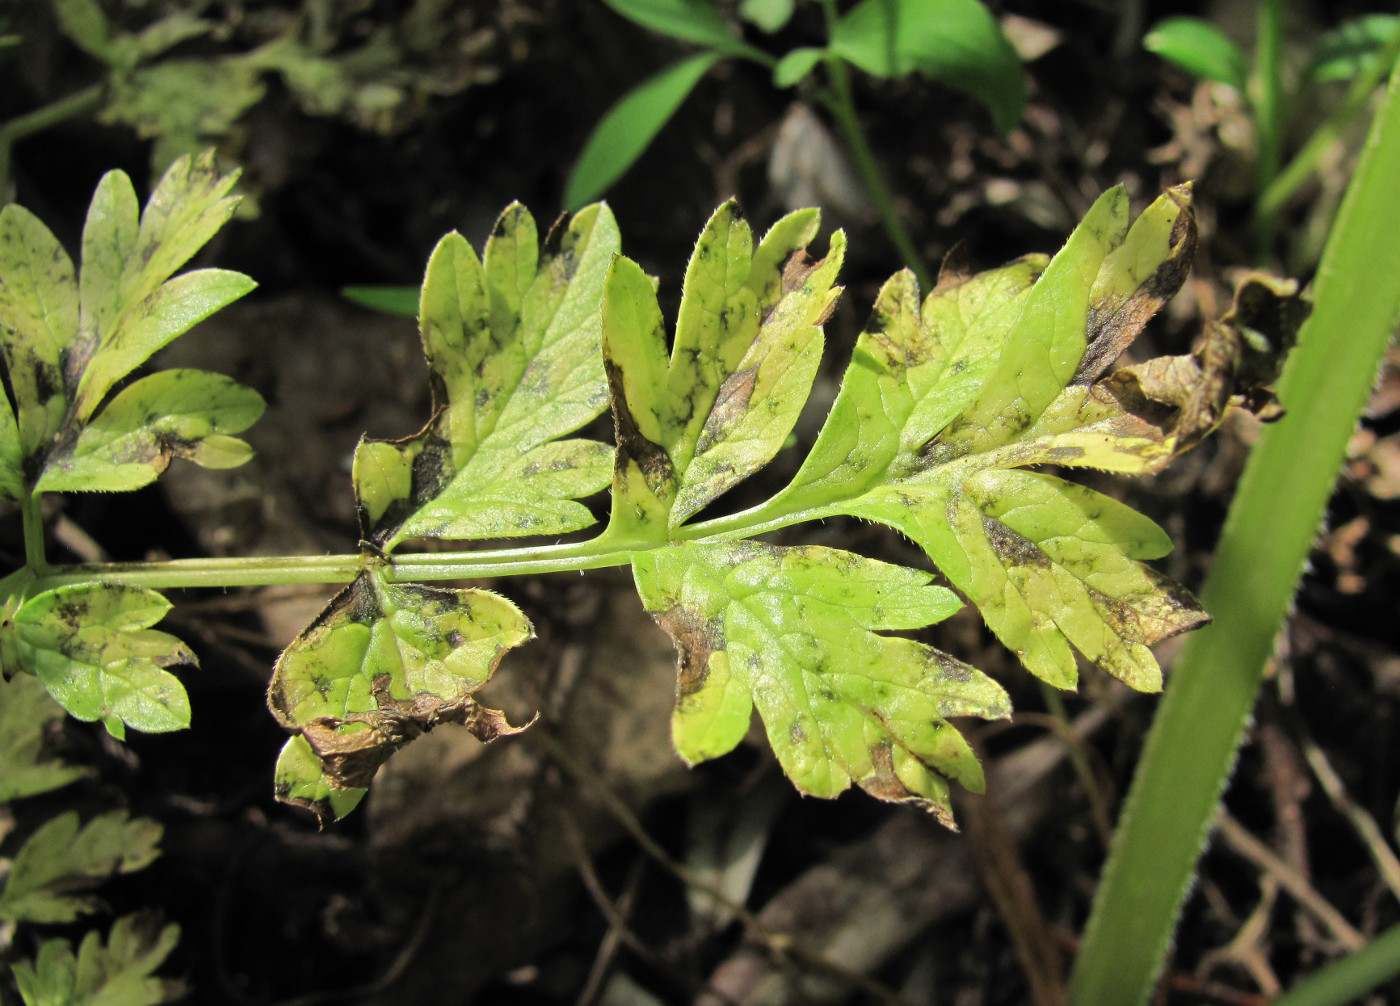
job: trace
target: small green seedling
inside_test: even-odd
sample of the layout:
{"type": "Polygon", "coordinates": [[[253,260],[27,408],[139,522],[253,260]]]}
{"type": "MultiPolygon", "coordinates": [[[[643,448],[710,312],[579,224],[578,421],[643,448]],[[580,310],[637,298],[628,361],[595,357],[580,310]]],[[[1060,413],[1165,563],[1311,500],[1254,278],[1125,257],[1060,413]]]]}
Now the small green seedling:
{"type": "Polygon", "coordinates": [[[1256,134],[1256,227],[1261,249],[1267,249],[1277,228],[1278,215],[1295,192],[1317,171],[1324,153],[1388,77],[1400,51],[1400,18],[1387,14],[1370,14],[1349,18],[1319,37],[1312,48],[1294,93],[1286,93],[1283,76],[1283,0],[1260,0],[1253,68],[1247,56],[1233,40],[1208,20],[1186,16],[1171,17],[1156,24],[1144,38],[1144,47],[1194,76],[1231,87],[1243,98],[1256,134]],[[1350,82],[1349,92],[1328,120],[1318,127],[1286,165],[1283,161],[1288,108],[1299,107],[1308,90],[1333,82],[1350,82]]]}
{"type": "MultiPolygon", "coordinates": [[[[834,0],[821,0],[828,42],[824,47],[797,47],[778,58],[740,38],[737,25],[742,21],[769,35],[787,26],[794,13],[794,0],[743,0],[737,3],[709,0],[604,0],[616,13],[645,28],[701,49],[644,80],[620,99],[594,128],[567,179],[562,202],[574,211],[599,198],[631,168],[708,72],[724,61],[743,58],[769,69],[774,86],[783,90],[806,86],[839,126],[890,240],[925,288],[931,280],[876,165],[855,109],[850,79],[850,66],[878,78],[891,79],[919,73],[974,98],[989,110],[997,129],[1007,133],[1020,122],[1026,102],[1026,81],[1017,53],[982,0],[863,0],[841,15],[834,0]]],[[[375,309],[412,316],[417,314],[416,288],[365,286],[345,289],[347,298],[375,309]]]]}
{"type": "Polygon", "coordinates": [[[732,201],[717,209],[695,247],[670,335],[651,278],[619,252],[619,233],[607,207],[595,204],[559,221],[540,244],[533,218],[518,204],[504,211],[480,257],[461,235],[448,234],[431,255],[421,293],[421,331],[435,407],[427,427],[402,441],[362,440],[352,470],[363,540],[358,554],[49,567],[37,503],[42,492],[127,489],[148,483],[175,456],[218,467],[247,457],[235,437],[262,408],[255,394],[220,376],[181,370],[129,376],[154,350],[253,286],[245,277],[207,268],[169,278],[231,214],[230,186],[207,158],[177,161],[139,216],[129,180],[117,172],[103,178],[86,221],[81,274],[39,220],[15,205],[0,212],[0,321],[14,409],[0,409],[0,490],[21,503],[29,562],[6,580],[0,647],[6,674],[31,673],[77,718],[159,732],[188,724],[188,701],[169,667],[194,660],[179,641],[152,628],[169,606],[153,587],[349,581],[279,658],[268,695],[273,714],[292,735],[275,770],[278,796],[330,818],[346,814],[392,752],[442,722],[461,723],[485,741],[520,729],[474,699],[507,652],[532,637],[531,624],[508,598],[481,588],[436,588],[430,581],[631,565],[642,602],[677,645],[679,682],[672,737],[691,765],[734,749],[757,710],[779,762],[801,792],[830,798],[854,783],[881,799],[916,804],[951,825],[950,780],[980,791],[983,772],[951,717],[1007,717],[1007,693],[983,673],[924,643],[892,634],[940,622],[969,599],[1030,672],[1060,689],[1076,685],[1078,656],[1145,692],[1162,686],[1151,644],[1206,620],[1190,595],[1143,564],[1171,549],[1165,533],[1122,503],[1045,470],[1046,466],[1152,473],[1211,429],[1240,390],[1268,380],[1258,336],[1289,302],[1261,283],[1246,287],[1236,313],[1210,329],[1197,353],[1104,372],[1184,279],[1196,240],[1188,186],[1167,191],[1130,226],[1124,190],[1105,192],[1055,257],[1031,256],[979,275],[947,274],[928,292],[905,270],[885,283],[816,441],[790,484],[756,507],[712,517],[726,491],[763,469],[787,442],[817,373],[846,243],[838,230],[820,260],[805,251],[820,226],[815,209],[786,215],[757,242],[732,201]],[[842,514],[893,526],[925,550],[940,576],[825,547],[773,543],[760,535],[842,514]],[[486,551],[422,551],[424,543],[568,535],[596,522],[584,499],[611,489],[604,531],[581,541],[486,551]],[[572,435],[609,408],[617,431],[612,445],[572,435]]]}
{"type": "Polygon", "coordinates": [[[604,0],[615,12],[650,30],[699,47],[699,51],[655,74],[624,96],[595,127],[568,178],[564,203],[573,210],[601,196],[635,162],[707,72],[724,60],[743,59],[759,63],[771,72],[774,87],[785,90],[810,82],[816,99],[830,111],[848,145],[889,235],[908,267],[928,286],[923,263],[895,209],[861,129],[852,96],[849,68],[854,67],[877,78],[901,78],[917,72],[974,98],[989,110],[998,129],[1007,133],[1020,121],[1026,101],[1026,82],[1017,53],[981,0],[862,0],[841,14],[834,0],[821,0],[827,44],[795,48],[777,57],[741,39],[725,11],[769,34],[787,25],[795,9],[792,0],[763,0],[721,5],[709,0],[604,0]],[[817,68],[823,70],[823,81],[817,85],[817,68]]]}

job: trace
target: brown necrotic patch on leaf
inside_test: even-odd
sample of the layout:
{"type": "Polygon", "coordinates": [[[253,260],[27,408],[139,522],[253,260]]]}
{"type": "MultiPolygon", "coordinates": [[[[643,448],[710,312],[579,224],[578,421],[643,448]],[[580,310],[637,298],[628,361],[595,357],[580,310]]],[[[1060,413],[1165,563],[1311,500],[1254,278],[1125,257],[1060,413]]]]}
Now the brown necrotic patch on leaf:
{"type": "Polygon", "coordinates": [[[1174,437],[1173,455],[1183,452],[1215,429],[1231,406],[1245,408],[1267,421],[1282,415],[1270,388],[1311,307],[1298,295],[1296,282],[1254,273],[1239,283],[1232,308],[1218,321],[1209,322],[1190,355],[1159,358],[1116,371],[1097,386],[1107,392],[1125,412],[1145,418],[1160,428],[1164,437],[1174,437]]]}
{"type": "Polygon", "coordinates": [[[383,693],[376,687],[381,709],[342,718],[322,717],[302,726],[301,733],[317,756],[328,779],[335,787],[346,789],[367,788],[380,767],[399,749],[443,723],[463,725],[482,743],[522,732],[534,723],[534,719],[520,726],[511,725],[502,711],[482,706],[469,697],[446,702],[433,696],[419,695],[407,703],[388,696],[386,679],[383,693]]]}
{"type": "Polygon", "coordinates": [[[642,474],[648,487],[660,498],[669,500],[676,478],[674,466],[669,455],[664,448],[648,439],[641,433],[637,422],[626,403],[622,370],[609,360],[604,362],[605,372],[611,389],[617,442],[616,466],[619,471],[625,471],[629,462],[634,463],[642,474]]]}
{"type": "Polygon", "coordinates": [[[663,611],[652,613],[654,619],[673,641],[676,647],[678,676],[677,695],[679,701],[700,691],[708,680],[711,654],[725,650],[725,644],[722,620],[715,618],[705,618],[692,610],[678,604],[663,611]]]}
{"type": "Polygon", "coordinates": [[[959,831],[950,807],[945,803],[930,799],[914,792],[900,778],[894,764],[894,745],[887,740],[872,745],[869,750],[874,771],[867,777],[857,780],[857,784],[868,794],[882,801],[911,805],[930,814],[943,826],[954,832],[959,831]]]}
{"type": "Polygon", "coordinates": [[[728,428],[737,422],[748,412],[760,368],[756,365],[731,374],[722,384],[697,444],[696,453],[701,455],[723,437],[728,428]]]}
{"type": "Polygon", "coordinates": [[[1187,588],[1165,576],[1149,571],[1152,587],[1151,592],[1126,598],[1115,598],[1086,585],[1086,591],[1106,622],[1123,638],[1149,646],[1171,637],[1211,623],[1211,617],[1187,588]]]}
{"type": "Polygon", "coordinates": [[[1007,565],[1018,565],[1042,568],[1049,568],[1052,564],[1050,557],[1037,545],[994,518],[984,516],[982,520],[984,534],[991,548],[1002,562],[1007,565]]]}
{"type": "MultiPolygon", "coordinates": [[[[1076,384],[1093,383],[1137,337],[1145,325],[1180,289],[1189,273],[1197,243],[1197,228],[1189,183],[1170,189],[1138,222],[1143,229],[1142,241],[1151,243],[1165,240],[1166,254],[1151,272],[1142,277],[1133,273],[1131,260],[1121,264],[1114,259],[1136,249],[1131,233],[1122,250],[1109,256],[1104,270],[1123,270],[1139,283],[1132,292],[1112,291],[1090,301],[1086,331],[1087,347],[1071,381],[1076,384]]],[[[1154,262],[1160,253],[1158,249],[1149,249],[1154,262]]]]}

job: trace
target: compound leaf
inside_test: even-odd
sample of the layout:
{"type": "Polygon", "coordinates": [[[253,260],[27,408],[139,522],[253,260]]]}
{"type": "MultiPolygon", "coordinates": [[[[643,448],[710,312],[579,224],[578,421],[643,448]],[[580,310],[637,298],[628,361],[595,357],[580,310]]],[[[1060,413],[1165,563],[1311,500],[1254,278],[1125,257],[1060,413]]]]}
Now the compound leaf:
{"type": "Polygon", "coordinates": [[[176,456],[210,468],[227,468],[243,464],[253,453],[246,443],[227,434],[242,432],[262,415],[266,404],[256,392],[220,374],[188,369],[171,369],[153,373],[127,386],[81,431],[76,440],[51,455],[36,487],[40,491],[80,490],[114,491],[135,489],[154,481],[176,456]]]}
{"type": "Polygon", "coordinates": [[[199,270],[169,279],[231,215],[237,199],[227,195],[237,176],[217,174],[211,152],[197,159],[185,157],[170,166],[141,214],[129,177],[110,171],[98,184],[83,230],[81,276],[50,231],[23,207],[9,206],[0,211],[0,331],[15,409],[0,408],[0,492],[19,498],[24,491],[130,489],[149,483],[174,456],[184,456],[210,467],[229,467],[247,460],[249,448],[226,434],[246,428],[262,410],[261,398],[225,379],[186,370],[139,379],[112,398],[111,390],[164,345],[255,286],[246,276],[223,270],[199,270]]]}
{"type": "Polygon", "coordinates": [[[646,607],[677,644],[680,680],[672,733],[679,753],[691,764],[728,752],[744,737],[753,707],[758,709],[773,748],[786,773],[803,793],[832,798],[854,782],[878,798],[921,805],[952,826],[947,780],[954,779],[976,792],[983,788],[982,770],[966,741],[947,721],[952,716],[1004,717],[1011,711],[1003,689],[980,672],[926,645],[878,632],[918,628],[943,619],[962,605],[950,591],[930,584],[930,575],[818,546],[787,548],[751,542],[676,545],[635,554],[633,562],[637,585],[646,607]]]}
{"type": "Polygon", "coordinates": [[[188,727],[190,718],[188,699],[177,678],[163,668],[178,664],[197,664],[194,655],[174,636],[150,629],[170,608],[169,602],[153,590],[127,585],[84,583],[46,590],[20,604],[5,627],[21,667],[37,676],[51,696],[76,718],[87,721],[101,720],[114,737],[123,738],[125,725],[148,732],[164,732],[188,727]]]}
{"type": "Polygon", "coordinates": [[[124,916],[114,923],[105,944],[97,931],[87,932],[75,954],[69,941],[58,939],[44,940],[34,962],[17,962],[13,967],[16,983],[26,1006],[153,1006],[181,998],[185,992],[179,983],[151,977],[178,944],[179,927],[172,923],[162,927],[151,913],[124,916]]]}
{"type": "Polygon", "coordinates": [[[605,206],[592,206],[558,223],[539,254],[534,220],[518,203],[503,212],[487,245],[484,264],[461,235],[450,234],[441,241],[430,259],[421,295],[420,326],[430,369],[436,416],[420,434],[400,442],[364,441],[357,451],[354,476],[365,538],[389,550],[408,537],[479,538],[562,533],[588,526],[595,518],[577,499],[606,487],[612,464],[612,448],[592,441],[559,438],[590,421],[607,407],[607,389],[599,346],[599,302],[608,265],[619,244],[615,222],[605,206]]]}
{"type": "Polygon", "coordinates": [[[157,857],[162,828],[157,822],[142,817],[131,821],[124,810],[101,814],[80,827],[78,812],[68,811],[45,822],[27,839],[16,854],[0,895],[0,919],[39,923],[67,923],[97,908],[97,899],[89,892],[113,875],[142,869],[157,857]]]}
{"type": "Polygon", "coordinates": [[[443,722],[463,723],[483,742],[516,731],[498,711],[479,706],[472,696],[491,676],[505,652],[533,637],[530,623],[510,601],[486,590],[455,590],[389,582],[371,568],[344,589],[279,658],[269,692],[269,705],[281,725],[296,734],[278,762],[278,798],[306,806],[325,820],[343,815],[359,797],[354,791],[366,788],[380,765],[398,748],[443,722]]]}

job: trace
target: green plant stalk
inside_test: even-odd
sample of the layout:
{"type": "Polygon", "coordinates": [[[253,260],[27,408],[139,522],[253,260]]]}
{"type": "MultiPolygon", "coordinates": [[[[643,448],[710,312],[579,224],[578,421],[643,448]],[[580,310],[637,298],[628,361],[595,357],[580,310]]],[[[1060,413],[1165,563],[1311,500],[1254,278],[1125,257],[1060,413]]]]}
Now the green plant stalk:
{"type": "Polygon", "coordinates": [[[1364,947],[1334,962],[1314,974],[1275,1000],[1272,1006],[1343,1006],[1368,992],[1400,972],[1400,925],[1396,925],[1377,936],[1364,947]]]}
{"type": "MultiPolygon", "coordinates": [[[[829,52],[823,60],[831,85],[820,93],[821,99],[833,116],[849,148],[863,182],[874,203],[883,226],[900,257],[916,276],[923,291],[928,292],[933,288],[933,277],[918,251],[894,204],[893,196],[883,180],[872,151],[861,127],[854,103],[849,72],[844,60],[829,52]]],[[[822,0],[828,36],[833,33],[837,15],[834,0],[822,0]]]]}
{"type": "Polygon", "coordinates": [[[45,541],[40,494],[30,494],[22,497],[19,502],[21,515],[26,562],[26,566],[37,575],[43,575],[50,569],[45,550],[45,541]]]}
{"type": "Polygon", "coordinates": [[[100,102],[103,92],[103,85],[94,85],[0,125],[0,202],[6,202],[9,185],[11,154],[14,143],[28,136],[52,127],[68,119],[82,114],[95,107],[100,102]]]}
{"type": "MultiPolygon", "coordinates": [[[[89,563],[52,567],[35,563],[34,554],[42,561],[42,525],[26,521],[26,544],[39,550],[27,556],[29,568],[36,574],[33,590],[44,590],[69,584],[98,581],[160,589],[212,588],[288,584],[339,584],[349,582],[370,564],[379,567],[390,582],[417,582],[565,572],[629,564],[635,550],[657,547],[655,542],[627,541],[606,533],[582,542],[501,549],[398,554],[383,556],[374,553],[309,556],[224,557],[154,561],[89,563]],[[38,528],[37,542],[29,541],[30,526],[38,528]]],[[[752,536],[829,515],[825,509],[790,512],[769,505],[679,529],[676,540],[719,540],[752,536]]]]}
{"type": "MultiPolygon", "coordinates": [[[[1261,221],[1276,221],[1284,206],[1297,190],[1315,174],[1323,155],[1357,114],[1367,105],[1376,89],[1385,79],[1400,56],[1400,25],[1396,30],[1371,67],[1353,82],[1342,104],[1309,138],[1300,150],[1263,190],[1257,202],[1256,212],[1261,221]]],[[[1276,225],[1269,222],[1268,226],[1271,230],[1276,225]]]]}
{"type": "MultiPolygon", "coordinates": [[[[1257,148],[1255,193],[1263,193],[1272,183],[1278,173],[1281,160],[1283,122],[1282,65],[1283,0],[1261,0],[1256,27],[1256,93],[1252,102],[1257,148]]],[[[1255,222],[1258,253],[1263,261],[1267,261],[1276,233],[1277,217],[1257,212],[1255,222]]]]}
{"type": "Polygon", "coordinates": [[[1271,654],[1359,414],[1367,400],[1379,362],[1400,317],[1400,227],[1395,223],[1394,180],[1400,177],[1400,71],[1393,74],[1325,250],[1316,281],[1313,312],[1284,371],[1278,391],[1288,415],[1261,432],[1231,507],[1201,600],[1216,621],[1187,640],[1154,721],[1120,821],[1071,980],[1066,1006],[1140,1006],[1150,995],[1271,654]]]}
{"type": "Polygon", "coordinates": [[[1271,183],[1279,168],[1281,157],[1283,116],[1282,73],[1283,0],[1261,0],[1256,27],[1256,51],[1257,91],[1254,102],[1254,115],[1257,129],[1258,156],[1256,166],[1257,191],[1262,191],[1271,183]]]}

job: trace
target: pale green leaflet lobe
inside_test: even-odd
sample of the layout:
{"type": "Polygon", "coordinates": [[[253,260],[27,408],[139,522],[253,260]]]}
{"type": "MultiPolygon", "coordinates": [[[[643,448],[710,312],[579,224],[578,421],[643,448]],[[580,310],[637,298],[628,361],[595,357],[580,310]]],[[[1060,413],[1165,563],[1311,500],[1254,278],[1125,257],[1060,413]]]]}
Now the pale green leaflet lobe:
{"type": "Polygon", "coordinates": [[[844,255],[844,234],[833,233],[827,257],[814,263],[803,250],[820,222],[814,211],[799,211],[780,220],[754,249],[750,229],[732,201],[718,208],[699,238],[688,267],[672,350],[666,353],[666,335],[653,286],[635,263],[620,258],[612,268],[603,303],[603,340],[619,438],[610,532],[631,541],[660,541],[718,496],[768,463],[786,441],[805,402],[823,350],[821,326],[841,291],[833,284],[844,255]]]}
{"type": "Polygon", "coordinates": [[[672,734],[679,752],[691,764],[728,752],[741,740],[756,706],[784,771],[803,793],[833,798],[853,782],[882,799],[916,803],[952,825],[947,779],[956,779],[977,792],[984,782],[978,761],[947,717],[967,715],[995,718],[1010,715],[1005,691],[983,674],[945,654],[907,639],[878,635],[879,630],[912,629],[940,620],[961,606],[950,590],[930,585],[930,575],[818,546],[784,548],[752,542],[677,545],[636,554],[632,564],[645,606],[676,642],[680,657],[680,681],[672,734]]]}
{"type": "Polygon", "coordinates": [[[195,656],[175,637],[149,628],[167,613],[171,605],[156,592],[138,587],[87,583],[45,591],[25,601],[2,626],[21,666],[37,676],[49,693],[75,717],[87,721],[99,720],[118,738],[124,736],[124,725],[148,732],[164,732],[189,726],[189,702],[179,681],[164,668],[178,664],[196,664],[195,656]]]}
{"type": "Polygon", "coordinates": [[[481,261],[465,239],[454,233],[442,239],[429,261],[420,302],[420,327],[438,414],[422,432],[399,443],[365,440],[357,451],[354,475],[365,538],[388,549],[415,537],[465,539],[563,533],[589,526],[595,519],[577,500],[605,488],[612,469],[612,448],[586,439],[559,439],[598,416],[608,404],[600,350],[598,303],[607,268],[619,245],[616,226],[606,206],[591,206],[557,224],[540,253],[534,220],[517,204],[499,218],[481,261]]]}
{"type": "Polygon", "coordinates": [[[483,741],[515,731],[501,713],[478,705],[471,697],[491,676],[505,652],[534,635],[528,621],[509,600],[488,591],[389,583],[371,568],[340,593],[280,657],[269,692],[269,705],[280,723],[294,733],[277,764],[278,797],[308,807],[324,820],[340,817],[352,807],[378,768],[395,750],[442,722],[463,723],[483,741]]]}

